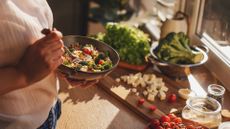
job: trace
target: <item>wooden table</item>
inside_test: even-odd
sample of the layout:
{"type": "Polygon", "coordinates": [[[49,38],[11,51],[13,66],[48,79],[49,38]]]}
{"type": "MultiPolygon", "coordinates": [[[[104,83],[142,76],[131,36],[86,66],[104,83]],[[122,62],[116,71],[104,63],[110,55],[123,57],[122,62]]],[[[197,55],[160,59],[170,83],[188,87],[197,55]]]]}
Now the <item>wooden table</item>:
{"type": "MultiPolygon", "coordinates": [[[[57,129],[142,129],[147,125],[147,121],[138,116],[127,108],[122,104],[100,88],[100,84],[99,86],[92,87],[85,89],[78,88],[74,88],[68,85],[62,81],[61,83],[61,87],[59,95],[63,103],[62,111],[62,115],[59,121],[58,120],[58,125],[57,129]]],[[[197,83],[207,92],[207,85],[214,83],[219,83],[218,82],[205,67],[198,67],[192,70],[192,78],[192,83],[197,83]]],[[[225,99],[224,108],[230,109],[230,102],[226,99],[225,99]]],[[[225,98],[229,98],[230,98],[230,92],[226,91],[225,98]]],[[[182,86],[187,84],[180,81],[179,82],[182,86]]],[[[123,70],[119,68],[113,72],[123,70]]],[[[195,89],[198,87],[194,87],[195,89]]]]}

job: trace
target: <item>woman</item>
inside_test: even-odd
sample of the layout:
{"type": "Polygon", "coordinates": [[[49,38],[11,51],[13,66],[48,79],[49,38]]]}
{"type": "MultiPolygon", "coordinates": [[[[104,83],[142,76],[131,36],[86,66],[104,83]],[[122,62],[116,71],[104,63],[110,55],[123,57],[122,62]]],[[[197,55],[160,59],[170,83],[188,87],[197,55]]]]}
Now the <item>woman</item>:
{"type": "MultiPolygon", "coordinates": [[[[53,19],[51,10],[45,0],[1,0],[0,5],[0,80],[0,128],[3,129],[54,129],[56,125],[56,121],[60,114],[60,102],[57,98],[58,92],[58,81],[55,74],[55,70],[62,62],[61,57],[64,51],[63,50],[62,36],[61,32],[54,30],[49,34],[45,36],[40,33],[45,28],[52,28],[53,19]]],[[[78,85],[79,81],[74,83],[78,85]]]]}

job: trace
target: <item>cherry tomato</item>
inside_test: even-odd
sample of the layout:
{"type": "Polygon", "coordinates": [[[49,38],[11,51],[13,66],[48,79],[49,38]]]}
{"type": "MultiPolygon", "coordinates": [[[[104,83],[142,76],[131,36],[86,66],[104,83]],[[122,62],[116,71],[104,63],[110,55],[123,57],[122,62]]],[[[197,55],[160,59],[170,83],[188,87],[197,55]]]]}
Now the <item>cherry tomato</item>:
{"type": "Polygon", "coordinates": [[[171,113],[166,116],[170,117],[171,120],[175,119],[177,116],[174,114],[171,113]]]}
{"type": "Polygon", "coordinates": [[[104,62],[104,60],[99,60],[98,64],[103,64],[104,62]]]}
{"type": "Polygon", "coordinates": [[[157,119],[153,119],[151,122],[151,126],[155,128],[156,127],[160,126],[160,121],[157,119]]]}
{"type": "Polygon", "coordinates": [[[151,111],[154,111],[158,108],[154,105],[153,105],[149,107],[150,112],[151,111]]]}
{"type": "Polygon", "coordinates": [[[170,122],[170,120],[171,122],[170,117],[166,116],[162,116],[160,120],[162,123],[165,122],[170,122]]]}
{"type": "Polygon", "coordinates": [[[138,105],[143,105],[145,101],[145,99],[141,98],[143,99],[139,99],[138,101],[138,105]]]}
{"type": "Polygon", "coordinates": [[[86,48],[83,48],[83,52],[86,54],[91,55],[92,53],[92,51],[86,48]]]}
{"type": "Polygon", "coordinates": [[[176,102],[177,97],[176,94],[171,94],[168,99],[168,101],[172,103],[175,102],[176,102]]]}
{"type": "Polygon", "coordinates": [[[173,121],[174,122],[178,124],[178,123],[182,123],[182,119],[180,117],[176,117],[173,121]]]}

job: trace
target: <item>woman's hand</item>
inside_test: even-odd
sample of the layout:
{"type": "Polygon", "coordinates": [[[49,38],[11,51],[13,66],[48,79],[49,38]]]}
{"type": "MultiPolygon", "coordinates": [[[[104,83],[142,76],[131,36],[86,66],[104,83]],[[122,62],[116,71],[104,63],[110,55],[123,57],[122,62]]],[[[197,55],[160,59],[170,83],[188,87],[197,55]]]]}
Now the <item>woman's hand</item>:
{"type": "Polygon", "coordinates": [[[23,73],[24,73],[27,78],[27,82],[30,84],[38,81],[42,79],[48,75],[52,72],[62,63],[62,58],[60,57],[64,54],[63,45],[62,39],[61,41],[62,36],[61,32],[60,32],[56,30],[53,31],[52,31],[44,37],[36,41],[33,45],[29,46],[20,62],[19,63],[17,67],[23,73]]]}

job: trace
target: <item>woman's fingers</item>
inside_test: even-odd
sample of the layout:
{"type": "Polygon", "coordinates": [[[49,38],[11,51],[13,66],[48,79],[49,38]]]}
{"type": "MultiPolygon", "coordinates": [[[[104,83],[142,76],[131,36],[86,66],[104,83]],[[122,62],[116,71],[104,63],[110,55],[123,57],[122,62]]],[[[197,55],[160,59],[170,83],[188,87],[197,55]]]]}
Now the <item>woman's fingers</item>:
{"type": "Polygon", "coordinates": [[[54,66],[54,68],[56,68],[63,63],[62,54],[63,56],[64,51],[60,50],[58,50],[52,53],[56,56],[52,56],[50,60],[51,60],[51,61],[54,66]]]}
{"type": "Polygon", "coordinates": [[[57,41],[56,41],[53,43],[42,44],[43,49],[47,51],[52,52],[56,50],[62,49],[64,46],[63,41],[61,40],[57,41]]]}
{"type": "Polygon", "coordinates": [[[55,28],[51,29],[53,30],[45,28],[40,32],[45,35],[49,35],[53,33],[54,33],[58,34],[56,35],[62,38],[63,34],[62,36],[62,33],[55,28]]]}
{"type": "Polygon", "coordinates": [[[53,51],[47,50],[43,52],[42,53],[43,56],[42,57],[44,62],[47,66],[49,69],[50,70],[55,70],[58,66],[62,64],[63,61],[62,56],[64,53],[64,49],[57,49],[59,50],[55,50],[53,51]]]}
{"type": "Polygon", "coordinates": [[[61,40],[63,36],[61,32],[56,30],[55,30],[51,31],[51,32],[47,34],[46,33],[44,37],[39,40],[44,43],[44,42],[48,43],[46,42],[50,43],[53,43],[55,41],[61,40]]]}

